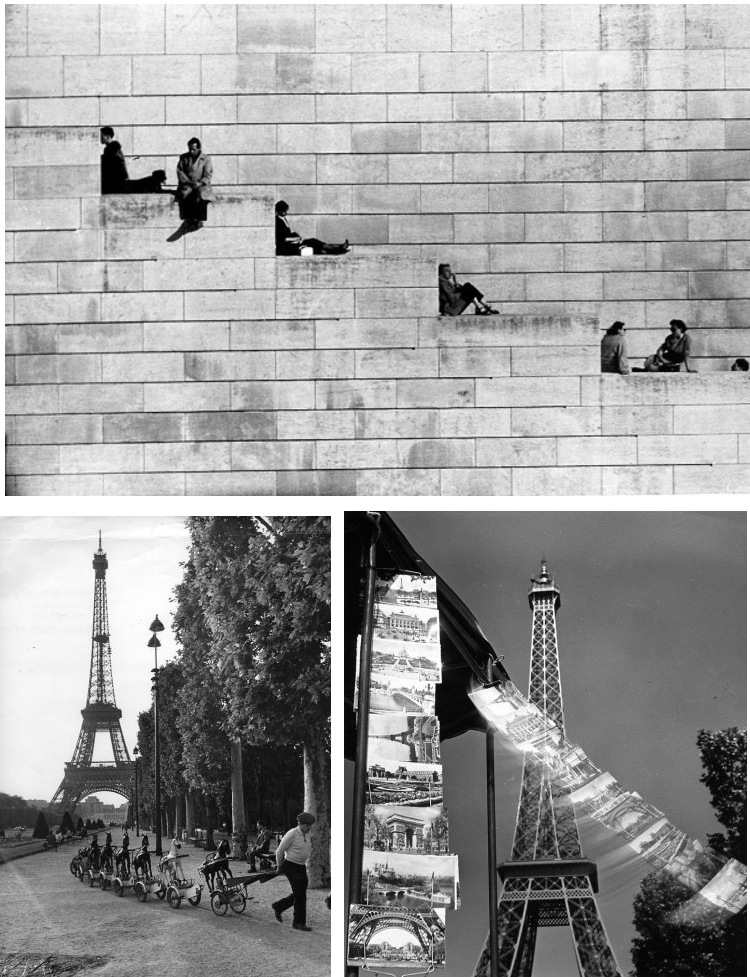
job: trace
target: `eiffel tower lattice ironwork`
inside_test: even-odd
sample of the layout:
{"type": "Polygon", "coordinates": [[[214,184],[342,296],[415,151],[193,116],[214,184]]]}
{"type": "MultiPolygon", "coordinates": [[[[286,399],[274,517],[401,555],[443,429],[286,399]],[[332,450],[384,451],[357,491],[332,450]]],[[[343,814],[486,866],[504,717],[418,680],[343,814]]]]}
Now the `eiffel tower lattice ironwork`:
{"type": "Polygon", "coordinates": [[[94,553],[93,566],[95,574],[94,604],[90,672],[86,706],[81,711],[83,722],[72,760],[65,765],[64,777],[51,802],[51,806],[60,805],[60,811],[68,810],[72,812],[82,798],[99,791],[109,791],[130,799],[134,781],[134,764],[129,755],[120,725],[122,712],[116,705],[112,673],[106,586],[107,557],[102,548],[100,532],[98,550],[94,553]],[[114,760],[105,762],[93,762],[96,732],[109,733],[114,760]]]}
{"type": "MultiPolygon", "coordinates": [[[[525,758],[512,856],[498,868],[502,883],[497,910],[498,926],[498,972],[501,977],[528,977],[532,976],[537,930],[541,926],[570,927],[579,971],[581,977],[621,977],[594,898],[598,885],[596,864],[583,858],[574,809],[564,789],[554,786],[547,765],[529,752],[525,758]]],[[[560,604],[560,593],[543,559],[538,577],[532,577],[528,596],[533,615],[529,699],[564,732],[564,721],[555,614],[560,604]]],[[[489,938],[477,964],[476,977],[490,977],[489,938]]]]}

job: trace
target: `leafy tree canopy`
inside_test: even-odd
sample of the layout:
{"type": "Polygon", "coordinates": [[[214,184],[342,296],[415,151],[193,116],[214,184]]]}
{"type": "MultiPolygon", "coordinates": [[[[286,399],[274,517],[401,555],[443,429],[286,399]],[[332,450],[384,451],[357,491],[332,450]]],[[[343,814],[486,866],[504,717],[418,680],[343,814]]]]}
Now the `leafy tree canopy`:
{"type": "MultiPolygon", "coordinates": [[[[746,958],[746,911],[728,918],[719,918],[713,905],[703,899],[704,906],[695,900],[693,892],[666,871],[658,871],[646,876],[634,901],[634,923],[639,935],[633,940],[634,977],[744,977],[746,958]],[[681,921],[680,909],[692,899],[689,925],[681,921]]],[[[709,847],[723,856],[745,860],[746,827],[746,731],[735,728],[714,732],[700,730],[697,741],[704,769],[701,780],[711,791],[711,802],[720,823],[727,828],[727,835],[716,833],[708,836],[709,847]]]]}
{"type": "Polygon", "coordinates": [[[717,833],[709,835],[709,844],[718,852],[742,861],[746,858],[747,842],[746,807],[747,783],[747,758],[746,731],[734,727],[714,732],[701,730],[698,736],[698,744],[704,769],[700,779],[711,792],[711,802],[716,812],[717,819],[727,830],[727,836],[717,833]]]}
{"type": "Polygon", "coordinates": [[[192,517],[188,523],[191,536],[191,565],[205,628],[209,636],[207,668],[221,681],[229,734],[250,742],[305,742],[309,735],[327,727],[330,708],[330,520],[322,517],[281,517],[268,523],[254,518],[192,517]]]}

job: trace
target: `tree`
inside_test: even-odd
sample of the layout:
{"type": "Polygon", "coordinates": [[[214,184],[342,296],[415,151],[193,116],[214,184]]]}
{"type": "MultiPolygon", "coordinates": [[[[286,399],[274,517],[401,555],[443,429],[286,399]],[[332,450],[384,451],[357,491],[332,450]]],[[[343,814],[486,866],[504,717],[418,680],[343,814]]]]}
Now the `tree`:
{"type": "Polygon", "coordinates": [[[184,579],[175,589],[177,604],[173,625],[177,642],[180,646],[180,662],[183,683],[178,696],[177,726],[182,738],[182,768],[188,789],[202,792],[207,797],[209,842],[212,843],[212,810],[217,800],[222,797],[231,772],[230,763],[230,743],[226,728],[226,712],[222,705],[222,686],[216,674],[207,661],[207,652],[211,638],[202,610],[200,588],[192,561],[184,564],[184,579]]]}
{"type": "MultiPolygon", "coordinates": [[[[746,954],[746,911],[727,918],[717,917],[715,907],[706,900],[691,903],[691,920],[689,925],[681,920],[680,910],[694,897],[694,892],[664,870],[646,875],[634,900],[634,923],[639,935],[633,940],[634,977],[744,977],[746,954]]],[[[709,848],[726,858],[735,857],[743,860],[746,835],[745,793],[746,789],[746,732],[733,728],[717,732],[699,731],[698,740],[704,771],[700,779],[711,791],[711,801],[719,820],[728,830],[727,836],[717,833],[708,836],[709,848]]]]}
{"type": "Polygon", "coordinates": [[[179,694],[185,683],[183,666],[178,660],[166,664],[159,669],[160,764],[162,803],[162,808],[168,809],[169,833],[173,833],[175,825],[174,821],[176,805],[180,796],[186,792],[187,786],[184,774],[184,742],[180,722],[181,704],[179,694]]]}
{"type": "Polygon", "coordinates": [[[268,523],[254,518],[194,517],[187,521],[191,536],[189,572],[193,579],[192,597],[199,602],[208,639],[203,658],[206,674],[218,683],[227,736],[249,744],[298,744],[303,748],[305,805],[317,818],[310,875],[311,886],[329,884],[330,814],[329,808],[330,786],[330,526],[327,517],[281,517],[268,523]]]}
{"type": "Polygon", "coordinates": [[[381,846],[383,850],[388,846],[389,836],[385,818],[375,813],[372,806],[368,805],[365,810],[364,831],[367,846],[374,848],[381,846]]]}
{"type": "Polygon", "coordinates": [[[79,832],[83,829],[84,829],[84,823],[82,817],[79,816],[76,825],[76,831],[79,832]]]}
{"type": "Polygon", "coordinates": [[[73,833],[75,829],[72,818],[70,812],[66,810],[63,816],[60,829],[63,834],[67,831],[73,833]]]}
{"type": "Polygon", "coordinates": [[[32,836],[33,839],[46,839],[49,833],[49,827],[43,812],[39,811],[38,817],[36,823],[32,836]]]}
{"type": "Polygon", "coordinates": [[[700,730],[697,741],[704,770],[700,780],[710,791],[712,805],[716,812],[717,819],[727,830],[726,837],[719,832],[708,836],[709,844],[714,850],[729,857],[745,861],[747,848],[746,803],[747,788],[746,747],[746,731],[735,727],[715,732],[700,730]]]}

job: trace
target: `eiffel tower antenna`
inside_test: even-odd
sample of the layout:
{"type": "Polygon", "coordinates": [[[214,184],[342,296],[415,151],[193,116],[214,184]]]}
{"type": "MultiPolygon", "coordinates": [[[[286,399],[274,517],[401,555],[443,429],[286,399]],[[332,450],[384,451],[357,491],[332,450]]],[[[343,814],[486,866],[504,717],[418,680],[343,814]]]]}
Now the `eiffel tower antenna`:
{"type": "Polygon", "coordinates": [[[107,557],[102,548],[101,529],[99,535],[99,548],[94,554],[92,566],[95,572],[94,602],[89,679],[86,705],[82,712],[83,722],[72,760],[65,765],[64,777],[49,806],[60,805],[60,811],[69,810],[71,814],[81,799],[99,791],[109,791],[120,795],[129,800],[134,782],[134,764],[128,753],[120,723],[122,713],[116,704],[112,674],[106,585],[107,557]],[[97,731],[109,734],[114,760],[109,762],[92,762],[97,731]]]}
{"type": "MultiPolygon", "coordinates": [[[[497,909],[498,935],[498,977],[532,977],[537,930],[543,926],[567,926],[571,930],[579,972],[582,977],[621,977],[594,899],[598,886],[596,863],[583,859],[574,808],[567,795],[569,791],[554,786],[547,763],[530,753],[525,756],[512,857],[497,868],[503,883],[497,909]]],[[[539,575],[532,577],[528,597],[532,613],[532,630],[529,699],[565,733],[555,613],[561,605],[560,591],[548,570],[546,558],[542,556],[539,575]]],[[[489,939],[476,966],[476,977],[490,977],[489,939]]]]}

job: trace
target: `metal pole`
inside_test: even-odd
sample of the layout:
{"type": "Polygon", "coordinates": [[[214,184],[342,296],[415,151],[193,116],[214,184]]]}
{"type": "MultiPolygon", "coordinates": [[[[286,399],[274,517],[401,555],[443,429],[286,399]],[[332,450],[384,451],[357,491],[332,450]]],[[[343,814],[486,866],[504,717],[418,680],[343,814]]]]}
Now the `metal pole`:
{"type": "Polygon", "coordinates": [[[154,725],[155,747],[155,810],[156,836],[155,851],[156,855],[162,855],[161,822],[160,776],[159,720],[158,711],[158,677],[157,650],[155,646],[154,651],[155,660],[154,679],[154,725]]]}
{"type": "MultiPolygon", "coordinates": [[[[496,840],[495,783],[495,756],[494,729],[488,721],[486,733],[487,808],[488,858],[488,883],[490,962],[490,977],[498,977],[499,960],[497,902],[497,863],[496,840]]],[[[487,661],[487,679],[490,683],[494,680],[492,659],[487,661]]]]}
{"type": "Polygon", "coordinates": [[[138,796],[138,757],[135,757],[135,810],[134,814],[135,826],[135,835],[138,836],[139,832],[138,796]]]}
{"type": "Polygon", "coordinates": [[[160,781],[160,746],[158,704],[158,671],[157,651],[160,646],[160,642],[157,636],[158,632],[164,631],[164,627],[157,614],[149,629],[153,633],[147,647],[154,647],[155,666],[153,670],[154,680],[154,752],[155,774],[155,829],[156,837],[155,854],[162,855],[162,835],[160,781]]]}
{"type": "MultiPolygon", "coordinates": [[[[366,791],[366,770],[370,693],[370,678],[372,654],[373,620],[376,574],[377,542],[380,535],[380,513],[367,513],[372,523],[367,559],[362,632],[360,647],[357,736],[355,760],[351,847],[350,852],[349,905],[362,903],[362,853],[364,845],[364,822],[366,791]]],[[[355,975],[359,968],[350,966],[347,973],[355,975]]]]}

